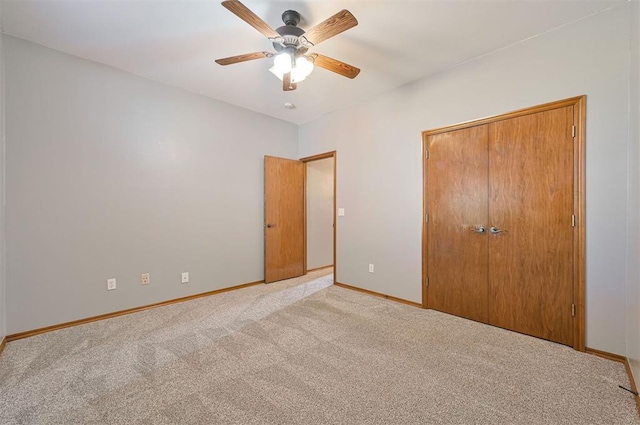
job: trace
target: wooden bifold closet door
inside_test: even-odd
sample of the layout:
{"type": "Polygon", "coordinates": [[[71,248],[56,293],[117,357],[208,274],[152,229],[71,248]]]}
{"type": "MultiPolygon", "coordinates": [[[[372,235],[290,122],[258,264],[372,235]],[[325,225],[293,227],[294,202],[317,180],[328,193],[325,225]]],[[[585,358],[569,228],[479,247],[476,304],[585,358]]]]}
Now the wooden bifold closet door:
{"type": "Polygon", "coordinates": [[[426,280],[426,307],[568,345],[574,345],[575,323],[574,271],[575,191],[574,147],[575,129],[575,105],[569,105],[466,126],[459,126],[449,131],[425,132],[425,146],[429,155],[425,162],[426,232],[425,256],[426,280]]]}

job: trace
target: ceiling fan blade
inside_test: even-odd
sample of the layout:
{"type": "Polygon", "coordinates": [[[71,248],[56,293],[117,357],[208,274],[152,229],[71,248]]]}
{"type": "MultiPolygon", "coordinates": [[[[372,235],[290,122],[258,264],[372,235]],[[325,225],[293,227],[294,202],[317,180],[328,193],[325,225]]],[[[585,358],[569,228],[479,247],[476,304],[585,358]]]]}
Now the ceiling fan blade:
{"type": "Polygon", "coordinates": [[[215,62],[223,66],[252,60],[272,57],[274,54],[267,52],[253,52],[255,53],[244,54],[226,58],[218,59],[215,62]]]}
{"type": "Polygon", "coordinates": [[[246,22],[266,37],[273,41],[277,41],[282,40],[282,37],[265,22],[238,0],[226,0],[221,3],[224,7],[246,22]]]}
{"type": "Polygon", "coordinates": [[[354,16],[347,10],[342,10],[314,27],[301,36],[300,39],[303,45],[308,48],[318,44],[325,40],[349,29],[357,25],[358,22],[354,16]]]}
{"type": "Polygon", "coordinates": [[[335,59],[322,55],[313,53],[313,54],[308,56],[313,59],[315,65],[346,77],[352,79],[356,77],[360,73],[360,69],[335,59]]]}
{"type": "Polygon", "coordinates": [[[291,73],[289,72],[290,73],[285,73],[283,76],[283,91],[291,91],[296,89],[297,87],[297,83],[295,83],[291,82],[291,73]]]}

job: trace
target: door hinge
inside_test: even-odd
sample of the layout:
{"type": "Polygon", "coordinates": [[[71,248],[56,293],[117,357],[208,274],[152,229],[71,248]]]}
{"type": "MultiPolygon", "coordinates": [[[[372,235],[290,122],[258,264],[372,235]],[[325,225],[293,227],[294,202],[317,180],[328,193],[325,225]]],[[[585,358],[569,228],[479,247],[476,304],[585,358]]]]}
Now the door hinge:
{"type": "Polygon", "coordinates": [[[425,287],[428,287],[429,283],[429,279],[427,276],[425,282],[425,287]]]}
{"type": "Polygon", "coordinates": [[[572,125],[572,138],[575,138],[576,136],[576,126],[574,125],[572,125]]]}
{"type": "Polygon", "coordinates": [[[429,159],[429,151],[428,148],[425,152],[425,159],[429,159]]]}
{"type": "Polygon", "coordinates": [[[576,216],[574,215],[572,215],[572,227],[575,227],[576,225],[576,216]]]}
{"type": "Polygon", "coordinates": [[[575,317],[576,313],[576,305],[574,304],[572,304],[572,317],[575,317]]]}
{"type": "Polygon", "coordinates": [[[427,224],[429,220],[428,217],[428,213],[425,213],[425,221],[427,224]]]}

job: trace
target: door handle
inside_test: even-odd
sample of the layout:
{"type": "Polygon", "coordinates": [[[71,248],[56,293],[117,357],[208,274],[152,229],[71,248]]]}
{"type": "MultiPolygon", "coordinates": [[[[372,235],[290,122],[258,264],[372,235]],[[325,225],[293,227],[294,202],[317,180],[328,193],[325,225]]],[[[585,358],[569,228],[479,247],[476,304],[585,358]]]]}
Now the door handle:
{"type": "Polygon", "coordinates": [[[495,235],[496,234],[504,232],[506,232],[506,230],[500,229],[495,227],[491,227],[490,230],[491,233],[495,235]]]}
{"type": "Polygon", "coordinates": [[[484,234],[486,232],[486,228],[483,226],[478,226],[476,227],[469,230],[471,230],[477,233],[484,234]]]}
{"type": "Polygon", "coordinates": [[[265,224],[264,227],[268,228],[272,228],[276,226],[275,224],[265,224]]]}

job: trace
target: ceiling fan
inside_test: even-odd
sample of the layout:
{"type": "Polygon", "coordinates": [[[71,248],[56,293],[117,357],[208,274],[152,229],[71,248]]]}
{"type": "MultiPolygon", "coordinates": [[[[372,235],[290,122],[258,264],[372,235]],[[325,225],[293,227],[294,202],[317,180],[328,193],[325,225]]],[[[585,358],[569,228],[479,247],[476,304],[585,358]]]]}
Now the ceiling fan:
{"type": "Polygon", "coordinates": [[[348,10],[342,10],[309,30],[305,31],[298,27],[301,17],[298,12],[291,10],[285,11],[282,15],[282,19],[285,25],[274,30],[265,22],[238,0],[227,0],[220,3],[227,9],[256,29],[271,41],[276,53],[263,51],[239,55],[216,60],[219,65],[227,65],[264,58],[274,58],[274,66],[269,70],[283,81],[283,91],[289,91],[297,89],[297,83],[305,79],[312,71],[315,65],[351,79],[359,75],[360,69],[335,59],[316,53],[308,54],[308,50],[325,40],[356,26],[358,22],[348,10]]]}

